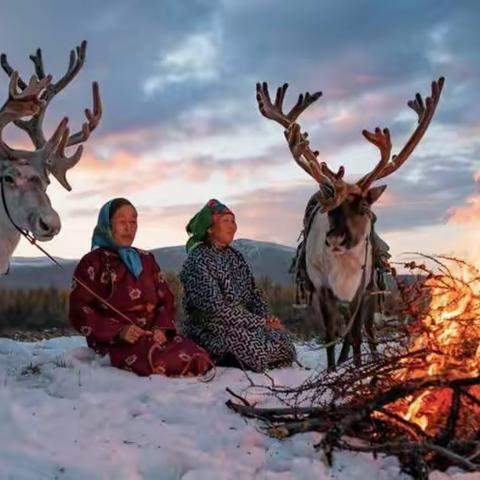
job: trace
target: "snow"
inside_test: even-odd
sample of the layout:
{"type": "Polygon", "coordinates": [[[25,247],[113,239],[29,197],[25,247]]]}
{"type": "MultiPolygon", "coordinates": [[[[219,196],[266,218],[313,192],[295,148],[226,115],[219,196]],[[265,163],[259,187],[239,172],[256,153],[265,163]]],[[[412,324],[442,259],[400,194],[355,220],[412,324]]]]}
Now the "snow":
{"type": "MultiPolygon", "coordinates": [[[[396,458],[348,452],[335,452],[333,468],[327,467],[312,446],[321,439],[318,433],[306,433],[283,440],[277,440],[264,435],[257,421],[245,419],[226,408],[225,401],[230,397],[224,389],[228,387],[240,394],[249,384],[242,371],[220,367],[213,381],[205,384],[197,379],[170,379],[159,376],[144,378],[110,367],[107,358],[98,357],[87,348],[82,337],[61,337],[34,343],[26,343],[0,338],[0,480],[75,480],[82,479],[158,480],[235,480],[249,479],[276,480],[299,479],[305,480],[344,479],[408,479],[407,475],[400,473],[396,458]]],[[[299,367],[269,372],[277,384],[297,385],[311,373],[299,367]]],[[[324,352],[312,352],[299,346],[299,358],[302,363],[313,368],[323,368],[324,352]]],[[[479,474],[467,474],[451,469],[448,474],[433,472],[431,479],[479,480],[479,474]]],[[[271,404],[272,400],[254,391],[246,394],[248,399],[264,406],[271,404]]],[[[270,380],[262,375],[251,374],[255,382],[268,384],[270,380]]]]}

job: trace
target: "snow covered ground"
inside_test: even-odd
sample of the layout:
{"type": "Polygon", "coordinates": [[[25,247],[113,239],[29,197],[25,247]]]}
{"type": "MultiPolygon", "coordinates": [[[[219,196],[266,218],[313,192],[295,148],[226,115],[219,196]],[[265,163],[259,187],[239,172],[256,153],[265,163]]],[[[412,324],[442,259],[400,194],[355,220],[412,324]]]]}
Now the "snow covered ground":
{"type": "MultiPolygon", "coordinates": [[[[319,434],[307,433],[281,441],[267,437],[260,430],[257,422],[245,419],[227,409],[224,403],[229,397],[225,390],[227,386],[239,393],[249,384],[243,373],[236,369],[219,368],[215,379],[209,383],[202,383],[196,379],[169,379],[158,376],[143,378],[110,367],[107,360],[96,356],[86,348],[82,337],[65,337],[34,343],[22,343],[0,337],[0,480],[75,480],[79,479],[152,480],[169,480],[316,479],[382,480],[410,478],[399,473],[398,462],[394,457],[380,457],[376,460],[369,454],[336,452],[334,466],[328,469],[312,446],[319,441],[319,434]]],[[[296,367],[270,372],[277,384],[298,385],[310,372],[296,367]]],[[[311,352],[299,347],[300,361],[313,368],[322,367],[324,352],[311,352]]],[[[467,474],[451,469],[448,475],[438,472],[432,474],[431,479],[479,480],[480,474],[467,474]]],[[[271,401],[252,391],[246,397],[265,406],[271,401]]],[[[268,381],[264,376],[251,374],[257,383],[268,381]]]]}

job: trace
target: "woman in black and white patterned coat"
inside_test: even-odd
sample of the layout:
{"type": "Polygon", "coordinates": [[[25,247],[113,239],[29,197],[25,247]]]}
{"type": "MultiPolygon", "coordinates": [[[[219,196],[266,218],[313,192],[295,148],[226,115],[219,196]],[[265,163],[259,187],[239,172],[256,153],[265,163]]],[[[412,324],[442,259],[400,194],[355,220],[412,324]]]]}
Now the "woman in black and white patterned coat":
{"type": "Polygon", "coordinates": [[[254,279],[250,269],[240,252],[230,246],[237,228],[234,215],[227,207],[216,200],[210,200],[201,211],[194,216],[186,228],[190,236],[187,248],[189,254],[183,266],[180,276],[184,289],[184,306],[186,317],[184,321],[183,333],[206,349],[217,361],[218,365],[233,365],[259,372],[271,368],[290,365],[295,358],[295,347],[280,320],[268,313],[268,306],[261,292],[256,288],[254,279]]]}

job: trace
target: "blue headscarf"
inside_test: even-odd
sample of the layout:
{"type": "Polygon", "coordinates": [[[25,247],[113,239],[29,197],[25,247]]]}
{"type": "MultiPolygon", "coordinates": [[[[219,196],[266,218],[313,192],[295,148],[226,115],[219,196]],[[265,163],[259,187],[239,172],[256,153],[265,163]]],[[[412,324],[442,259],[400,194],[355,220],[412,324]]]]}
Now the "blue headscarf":
{"type": "MultiPolygon", "coordinates": [[[[140,256],[136,249],[132,247],[121,247],[115,244],[111,229],[110,214],[112,203],[118,200],[124,200],[122,199],[113,199],[103,205],[99,213],[97,224],[93,232],[91,248],[100,247],[109,248],[117,252],[129,271],[137,278],[139,277],[142,271],[142,264],[140,256]]],[[[125,201],[126,205],[131,202],[125,201]]]]}

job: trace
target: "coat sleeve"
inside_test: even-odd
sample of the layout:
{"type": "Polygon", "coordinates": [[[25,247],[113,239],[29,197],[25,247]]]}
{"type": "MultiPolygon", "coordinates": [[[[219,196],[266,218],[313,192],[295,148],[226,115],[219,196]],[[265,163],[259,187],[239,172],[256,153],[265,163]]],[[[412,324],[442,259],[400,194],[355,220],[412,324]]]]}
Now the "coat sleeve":
{"type": "Polygon", "coordinates": [[[255,314],[240,306],[236,306],[226,303],[223,296],[217,281],[211,273],[205,260],[200,257],[186,259],[188,264],[182,273],[182,278],[185,294],[188,304],[215,318],[215,322],[221,321],[226,325],[233,328],[240,326],[246,328],[260,328],[265,326],[265,320],[262,315],[255,314]]]}
{"type": "Polygon", "coordinates": [[[100,301],[83,286],[80,282],[96,293],[102,296],[101,284],[99,278],[102,274],[100,262],[98,255],[86,255],[80,262],[75,270],[69,302],[69,319],[72,326],[91,341],[101,343],[112,343],[121,329],[127,322],[110,309],[100,310],[100,301]]]}
{"type": "Polygon", "coordinates": [[[151,255],[152,274],[158,301],[155,309],[154,326],[155,327],[167,330],[174,330],[176,329],[174,321],[175,319],[175,298],[162,272],[153,255],[151,255]]]}

